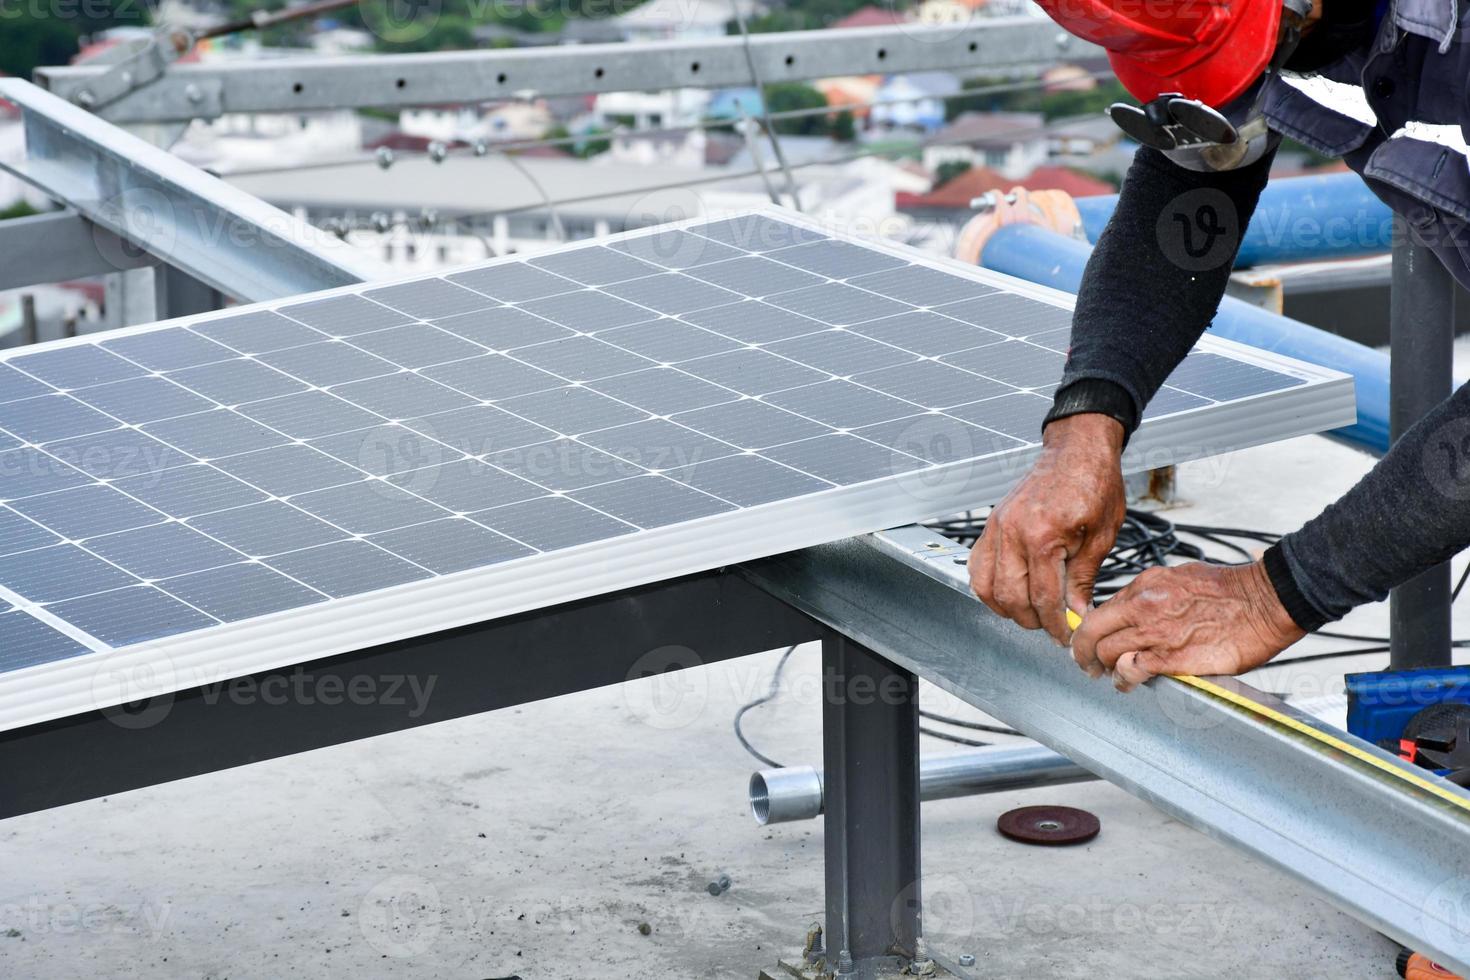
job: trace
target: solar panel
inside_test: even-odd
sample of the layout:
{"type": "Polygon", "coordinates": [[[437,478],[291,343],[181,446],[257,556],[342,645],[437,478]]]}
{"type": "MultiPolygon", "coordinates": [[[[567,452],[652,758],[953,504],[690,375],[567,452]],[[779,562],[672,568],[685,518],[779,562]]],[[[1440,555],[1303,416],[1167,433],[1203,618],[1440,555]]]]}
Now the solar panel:
{"type": "MultiPolygon", "coordinates": [[[[403,283],[366,285],[0,354],[0,730],[197,683],[198,678],[263,670],[767,555],[994,501],[1038,450],[1039,425],[1065,358],[1069,297],[890,245],[852,240],[776,211],[689,222],[403,283]],[[116,658],[142,668],[123,692],[87,681],[116,658]]],[[[1229,343],[1206,338],[1169,380],[1131,444],[1130,466],[1145,467],[1341,425],[1353,420],[1350,378],[1229,343]]]]}

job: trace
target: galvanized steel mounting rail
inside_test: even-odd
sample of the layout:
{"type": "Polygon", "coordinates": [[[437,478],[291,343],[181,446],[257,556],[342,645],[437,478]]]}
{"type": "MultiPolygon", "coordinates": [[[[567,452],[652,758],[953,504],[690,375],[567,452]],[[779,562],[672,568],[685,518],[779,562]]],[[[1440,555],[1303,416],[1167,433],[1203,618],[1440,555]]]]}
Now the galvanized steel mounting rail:
{"type": "MultiPolygon", "coordinates": [[[[796,552],[740,567],[747,579],[883,656],[1025,733],[1206,834],[1229,843],[1288,873],[1351,916],[1463,973],[1470,967],[1470,793],[1434,778],[1434,792],[1220,697],[1170,678],[1160,678],[1127,696],[1089,678],[1046,637],[999,620],[968,592],[964,549],[921,527],[911,526],[796,552]]],[[[1425,773],[1236,680],[1216,681],[1233,695],[1324,732],[1421,781],[1425,773]]]]}
{"type": "MultiPolygon", "coordinates": [[[[313,57],[213,64],[174,64],[160,77],[97,108],[98,114],[114,122],[175,121],[214,117],[226,112],[275,112],[476,102],[531,92],[544,96],[687,87],[712,88],[750,85],[751,71],[741,37],[577,45],[505,50],[473,50],[419,54],[313,57]]],[[[1059,31],[1051,22],[1031,17],[980,18],[958,25],[917,25],[755,34],[750,37],[750,54],[764,83],[878,72],[886,74],[951,69],[995,72],[1055,64],[1059,58],[1078,59],[1098,56],[1101,50],[1059,31]]],[[[83,105],[100,101],[90,89],[105,77],[110,65],[38,68],[37,79],[60,97],[83,105]]]]}

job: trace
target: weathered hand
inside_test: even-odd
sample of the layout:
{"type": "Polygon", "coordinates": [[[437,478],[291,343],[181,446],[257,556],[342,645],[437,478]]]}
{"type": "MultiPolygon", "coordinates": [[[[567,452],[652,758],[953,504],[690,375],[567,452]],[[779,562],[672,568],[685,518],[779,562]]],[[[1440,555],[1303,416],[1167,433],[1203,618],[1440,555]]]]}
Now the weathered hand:
{"type": "Polygon", "coordinates": [[[1089,605],[1097,571],[1113,545],[1125,515],[1126,499],[1120,465],[1124,428],[1113,418],[1097,414],[1083,414],[1055,421],[1045,429],[1042,452],[1031,472],[990,512],[984,533],[970,553],[969,568],[973,591],[990,609],[1028,629],[1043,628],[1063,646],[1072,634],[1065,617],[1066,607],[1081,611],[1089,605]]]}
{"type": "Polygon", "coordinates": [[[1116,688],[1124,692],[1158,674],[1239,674],[1262,665],[1305,635],[1280,603],[1261,562],[1248,565],[1224,566],[1199,563],[1146,570],[1109,600],[1087,613],[1072,638],[1073,658],[1094,677],[1111,670],[1116,688]]]}

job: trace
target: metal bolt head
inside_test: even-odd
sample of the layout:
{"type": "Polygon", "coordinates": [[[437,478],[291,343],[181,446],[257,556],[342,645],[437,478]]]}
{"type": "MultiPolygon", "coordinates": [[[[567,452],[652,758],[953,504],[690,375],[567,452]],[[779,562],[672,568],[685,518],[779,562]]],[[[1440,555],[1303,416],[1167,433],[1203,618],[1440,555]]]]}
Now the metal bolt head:
{"type": "Polygon", "coordinates": [[[378,166],[385,171],[393,165],[395,159],[393,151],[387,147],[379,147],[376,152],[376,158],[378,166]]]}
{"type": "Polygon", "coordinates": [[[429,156],[433,162],[438,163],[442,162],[448,155],[448,148],[443,142],[437,141],[433,141],[428,145],[427,150],[429,156]]]}
{"type": "Polygon", "coordinates": [[[390,217],[384,212],[379,211],[372,214],[370,220],[374,228],[381,233],[385,233],[393,226],[390,217]]]}
{"type": "Polygon", "coordinates": [[[82,89],[76,94],[75,99],[76,103],[85,108],[89,108],[96,104],[96,95],[89,89],[82,89]]]}
{"type": "Polygon", "coordinates": [[[473,152],[475,156],[482,157],[486,155],[489,149],[488,142],[483,139],[476,139],[473,144],[473,152]]]}
{"type": "Polygon", "coordinates": [[[196,83],[189,83],[185,88],[184,93],[187,100],[191,103],[197,104],[203,100],[203,92],[196,83]]]}
{"type": "Polygon", "coordinates": [[[958,962],[961,967],[973,967],[977,961],[973,954],[965,953],[958,956],[958,962]]]}
{"type": "Polygon", "coordinates": [[[715,879],[709,882],[706,887],[709,894],[716,897],[729,889],[731,885],[731,879],[728,874],[722,873],[715,879]]]}

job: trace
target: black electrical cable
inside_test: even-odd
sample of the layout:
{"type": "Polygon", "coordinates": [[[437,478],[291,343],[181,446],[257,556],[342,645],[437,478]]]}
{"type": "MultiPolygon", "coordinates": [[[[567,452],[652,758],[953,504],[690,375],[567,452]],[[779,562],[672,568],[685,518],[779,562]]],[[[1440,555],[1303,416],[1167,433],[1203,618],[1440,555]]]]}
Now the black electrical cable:
{"type": "Polygon", "coordinates": [[[778,762],[763,754],[750,743],[742,731],[742,719],[747,712],[774,699],[778,695],[781,678],[788,660],[797,648],[793,645],[785,650],[772,674],[766,694],[748,702],[738,709],[733,720],[733,727],[736,738],[749,754],[771,768],[785,768],[784,764],[778,762]]]}
{"type": "MultiPolygon", "coordinates": [[[[1198,544],[1182,539],[1180,535],[1192,536],[1233,552],[1246,562],[1255,561],[1256,555],[1236,541],[1246,541],[1269,545],[1278,542],[1283,535],[1269,531],[1198,524],[1174,524],[1157,513],[1128,509],[1114,546],[1100,568],[1094,590],[1096,596],[1105,597],[1116,593],[1133,577],[1148,568],[1168,565],[1170,559],[1200,561],[1224,565],[1241,563],[1209,555],[1198,544]]],[[[1371,644],[1370,646],[1292,657],[1274,661],[1266,666],[1275,666],[1389,651],[1388,637],[1319,630],[1313,636],[1371,644]]],[[[986,519],[967,512],[960,516],[929,522],[926,526],[960,543],[973,546],[984,531],[986,519]]],[[[1470,578],[1470,565],[1466,566],[1452,592],[1451,601],[1456,601],[1470,578]]],[[[1470,641],[1457,641],[1451,644],[1456,648],[1470,647],[1470,641]]]]}
{"type": "Polygon", "coordinates": [[[998,734],[1017,736],[1024,734],[1008,727],[956,718],[921,709],[919,713],[922,718],[968,729],[998,734]]]}

